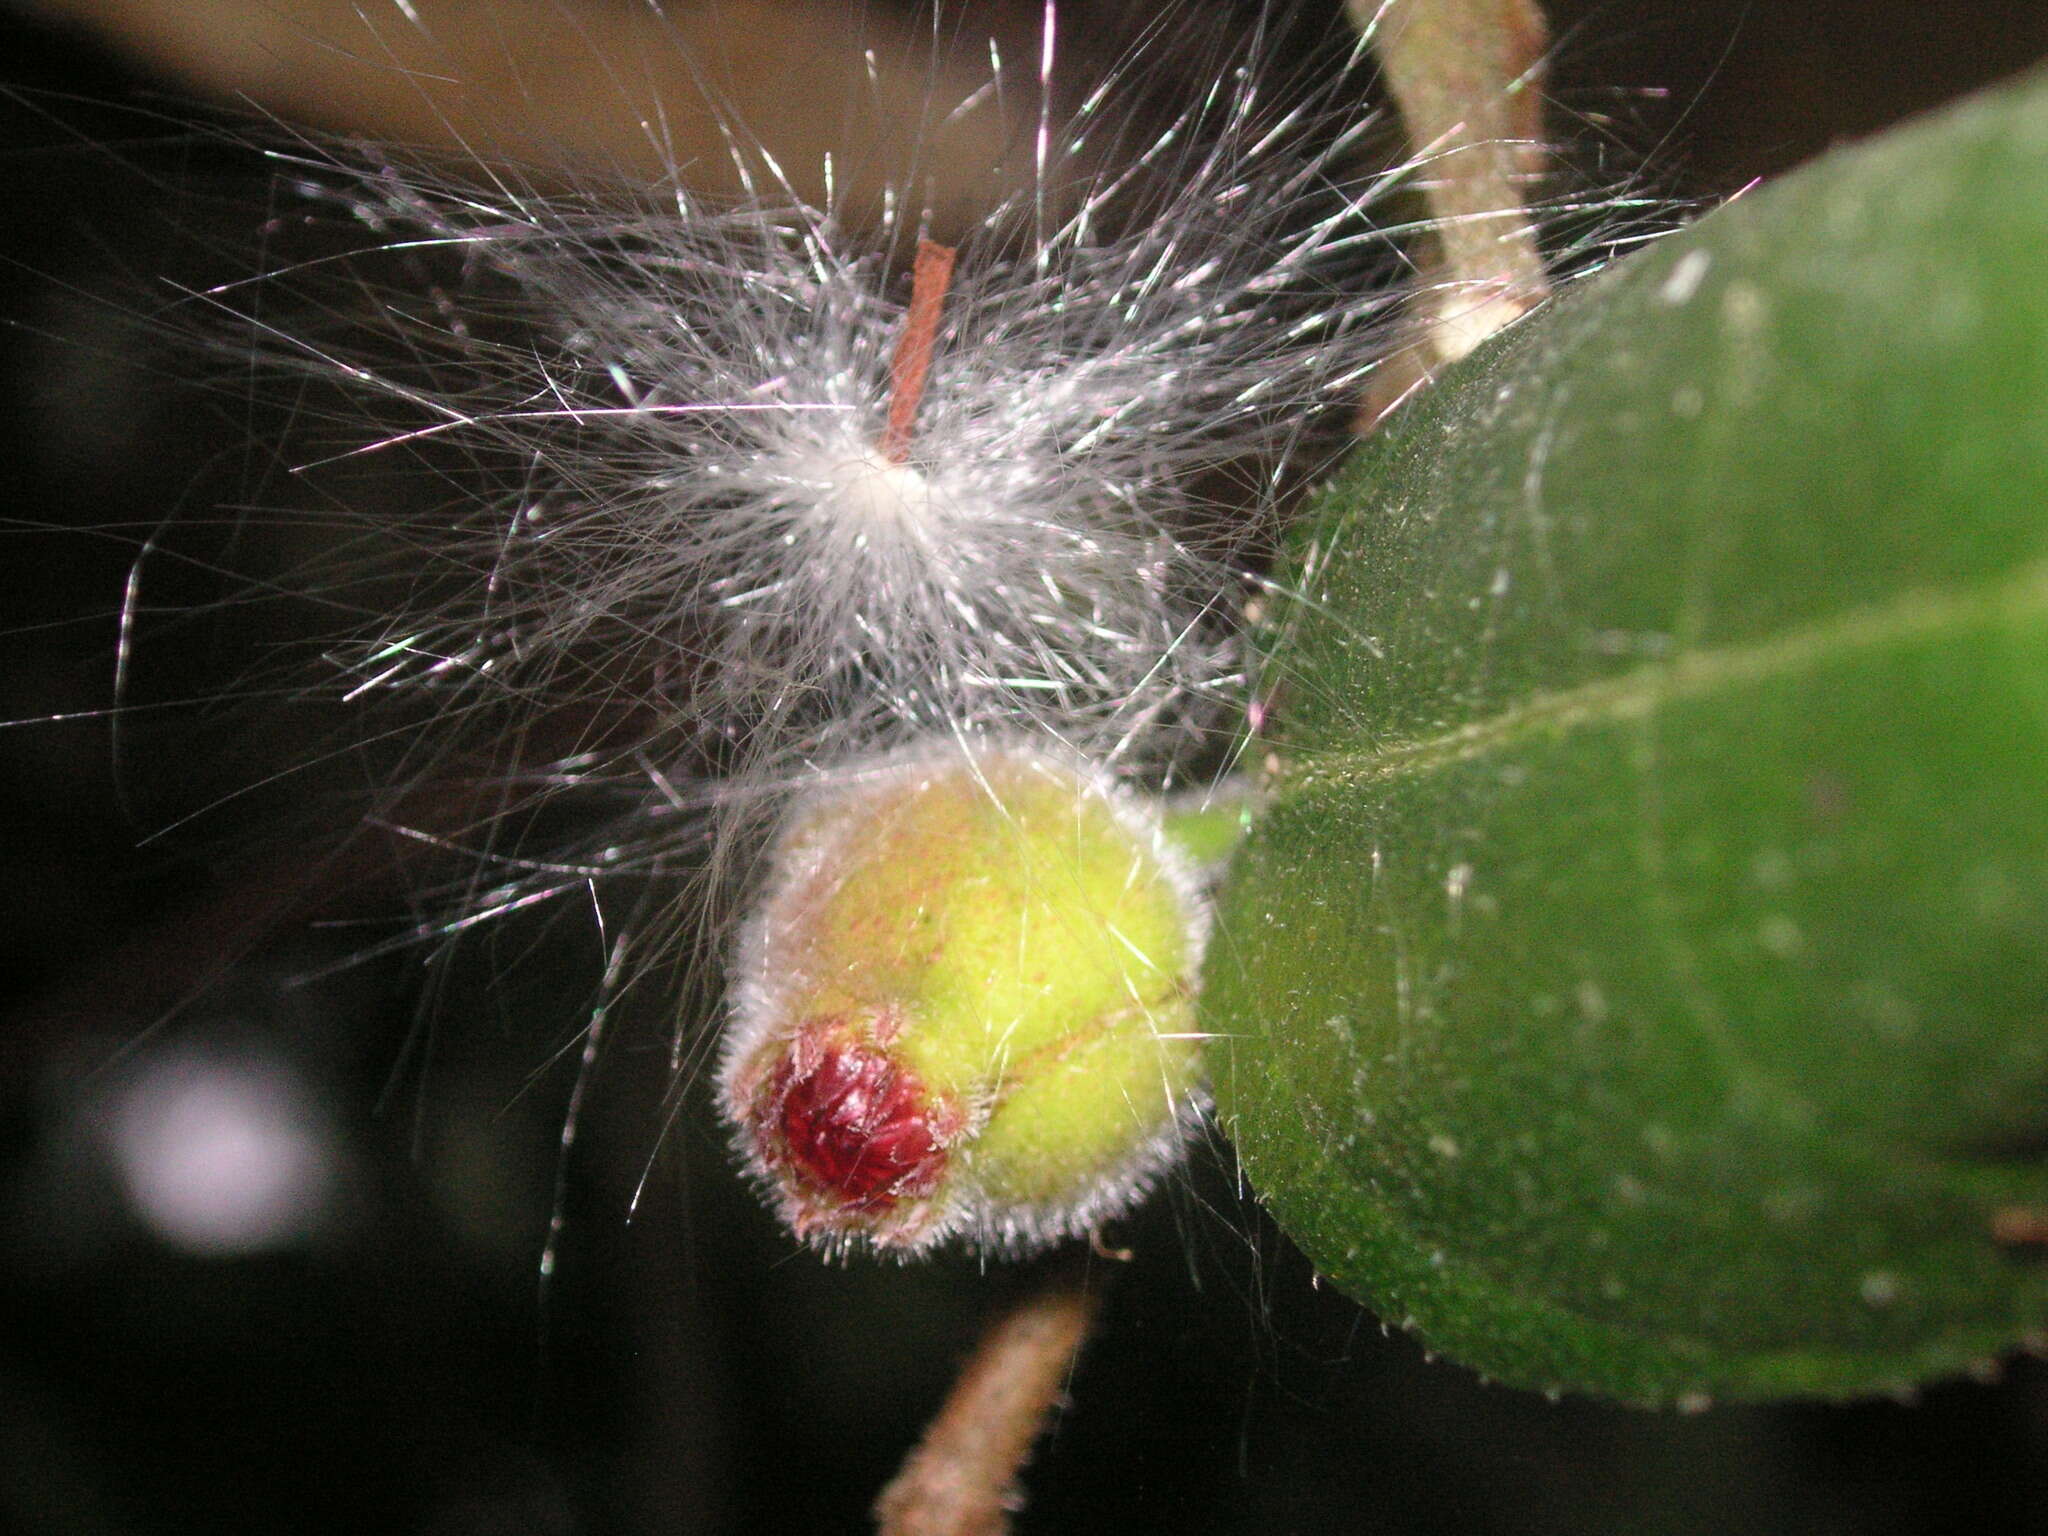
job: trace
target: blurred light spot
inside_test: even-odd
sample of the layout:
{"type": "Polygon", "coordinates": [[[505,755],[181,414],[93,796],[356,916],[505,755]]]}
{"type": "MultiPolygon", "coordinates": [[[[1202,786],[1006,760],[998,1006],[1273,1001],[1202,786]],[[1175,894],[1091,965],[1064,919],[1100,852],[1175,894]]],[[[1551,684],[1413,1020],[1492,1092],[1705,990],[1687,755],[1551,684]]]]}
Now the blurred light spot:
{"type": "Polygon", "coordinates": [[[216,1054],[195,1054],[158,1061],[118,1095],[108,1133],[118,1171],[134,1211],[166,1241],[193,1252],[211,1255],[245,1254],[288,1244],[312,1232],[331,1200],[334,1182],[333,1148],[290,1074],[275,1062],[216,1054]]]}

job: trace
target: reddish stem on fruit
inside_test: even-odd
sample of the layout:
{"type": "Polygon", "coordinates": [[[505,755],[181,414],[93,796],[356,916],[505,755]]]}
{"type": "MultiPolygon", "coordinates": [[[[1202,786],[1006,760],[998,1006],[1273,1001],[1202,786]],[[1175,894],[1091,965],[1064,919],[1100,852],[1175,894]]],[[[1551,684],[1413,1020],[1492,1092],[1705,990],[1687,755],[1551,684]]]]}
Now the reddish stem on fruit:
{"type": "Polygon", "coordinates": [[[944,302],[954,265],[955,249],[921,237],[914,262],[912,296],[891,365],[891,391],[887,424],[879,445],[882,456],[890,465],[906,463],[916,414],[923,395],[944,302]]]}
{"type": "Polygon", "coordinates": [[[937,1417],[874,1507],[880,1536],[1000,1536],[1009,1530],[1009,1514],[1021,1506],[1015,1478],[1060,1395],[1098,1308],[1100,1291],[1086,1286],[1078,1265],[1068,1264],[997,1319],[982,1338],[937,1417]]]}

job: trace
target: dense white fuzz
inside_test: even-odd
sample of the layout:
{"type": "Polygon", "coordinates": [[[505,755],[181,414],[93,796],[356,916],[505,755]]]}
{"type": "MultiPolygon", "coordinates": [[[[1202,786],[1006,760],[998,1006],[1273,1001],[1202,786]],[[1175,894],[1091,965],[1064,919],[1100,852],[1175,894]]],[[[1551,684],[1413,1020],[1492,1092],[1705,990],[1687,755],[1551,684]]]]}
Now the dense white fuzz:
{"type": "MultiPolygon", "coordinates": [[[[1375,173],[1360,147],[1370,122],[1356,47],[1286,62],[1258,27],[1248,39],[1141,48],[1046,135],[1031,183],[962,232],[912,430],[900,456],[880,450],[908,293],[907,256],[925,226],[915,185],[899,187],[875,217],[806,205],[772,184],[743,206],[704,203],[678,185],[657,210],[497,175],[483,186],[380,160],[352,181],[316,166],[328,195],[439,279],[432,308],[405,304],[382,341],[308,344],[302,361],[348,379],[398,423],[382,447],[461,456],[470,485],[397,546],[410,595],[340,652],[357,699],[427,697],[453,736],[467,708],[493,733],[601,703],[607,724],[575,732],[575,760],[501,765],[547,785],[644,782],[660,801],[726,799],[935,733],[1037,732],[1140,776],[1166,776],[1233,730],[1239,671],[1233,629],[1246,573],[1281,501],[1326,462],[1377,355],[1402,256],[1372,220],[1397,174],[1375,173]]],[[[1050,95],[1050,84],[996,61],[990,88],[1050,95]]]]}

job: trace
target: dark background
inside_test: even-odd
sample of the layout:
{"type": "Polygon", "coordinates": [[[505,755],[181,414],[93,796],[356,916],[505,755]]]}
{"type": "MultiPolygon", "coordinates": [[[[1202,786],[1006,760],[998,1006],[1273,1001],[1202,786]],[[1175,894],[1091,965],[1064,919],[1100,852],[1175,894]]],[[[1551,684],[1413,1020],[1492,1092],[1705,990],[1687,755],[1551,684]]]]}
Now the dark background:
{"type": "MultiPolygon", "coordinates": [[[[701,1103],[671,1109],[667,1006],[624,1010],[591,1087],[561,1195],[565,1238],[545,1296],[535,1270],[564,1168],[557,1146],[598,956],[582,924],[520,921],[430,967],[415,946],[378,954],[422,869],[372,839],[335,854],[317,831],[372,763],[349,758],[267,789],[328,723],[284,685],[319,625],[299,604],[246,601],[247,570],[290,553],[246,551],[232,507],[273,502],[320,403],[236,389],[178,338],[181,291],[254,271],[280,202],[261,157],[191,125],[191,101],[64,30],[0,21],[0,149],[0,486],[0,718],[40,721],[0,737],[0,1165],[0,1528],[30,1532],[850,1532],[937,1401],[982,1317],[1029,1274],[823,1266],[777,1233],[735,1179],[701,1103]],[[201,1069],[230,1082],[282,1083],[328,1180],[323,1215],[295,1240],[228,1257],[181,1249],[137,1216],[116,1150],[125,1105],[201,1069]],[[162,538],[119,731],[106,719],[119,636],[111,618],[141,542],[162,538]],[[184,707],[238,687],[252,653],[277,658],[280,703],[226,714],[184,707]]],[[[1022,1532],[1971,1532],[2048,1526],[2048,1370],[2020,1361],[1998,1382],[1938,1386],[1914,1404],[1722,1409],[1687,1418],[1544,1400],[1482,1384],[1325,1291],[1237,1188],[1221,1151],[1127,1230],[1135,1263],[1097,1266],[1108,1305],[1065,1412],[1032,1466],[1022,1532]]],[[[2048,55],[2048,6],[1816,0],[1591,5],[1554,4],[1558,125],[1588,179],[1704,201],[2048,55]]],[[[399,492],[371,476],[323,488],[358,505],[399,492]]]]}

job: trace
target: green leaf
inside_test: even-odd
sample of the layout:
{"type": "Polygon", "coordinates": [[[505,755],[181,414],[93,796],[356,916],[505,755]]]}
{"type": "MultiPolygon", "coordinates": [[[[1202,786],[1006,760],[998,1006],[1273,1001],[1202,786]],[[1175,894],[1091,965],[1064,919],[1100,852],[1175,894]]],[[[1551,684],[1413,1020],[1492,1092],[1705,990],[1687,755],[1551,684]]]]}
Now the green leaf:
{"type": "Polygon", "coordinates": [[[1630,259],[1471,358],[1374,443],[1304,523],[1268,636],[1279,764],[1274,803],[1233,867],[1204,986],[1224,1116],[1255,1187],[1326,1275],[1453,1357],[1514,1383],[1644,1400],[1890,1390],[1974,1363],[2048,1325],[2048,1258],[2009,1239],[2015,1218],[2048,1200],[2048,87],[2038,78],[1826,159],[1630,259]]]}

